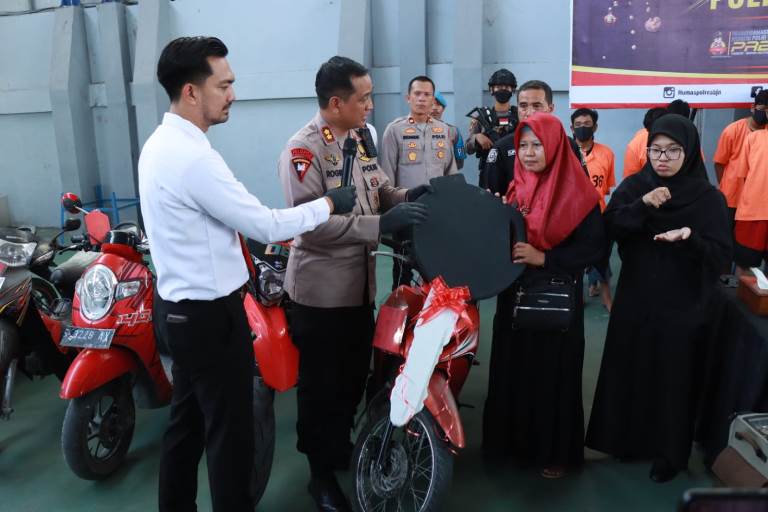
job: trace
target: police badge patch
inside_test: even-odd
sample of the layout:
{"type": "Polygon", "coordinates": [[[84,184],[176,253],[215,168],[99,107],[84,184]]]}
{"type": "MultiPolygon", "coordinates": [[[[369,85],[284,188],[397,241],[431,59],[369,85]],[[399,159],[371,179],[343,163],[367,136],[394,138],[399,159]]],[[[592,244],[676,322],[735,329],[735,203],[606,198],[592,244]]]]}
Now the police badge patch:
{"type": "Polygon", "coordinates": [[[300,182],[302,182],[311,165],[312,160],[314,156],[311,151],[305,148],[293,148],[291,151],[291,161],[300,182]]]}
{"type": "Polygon", "coordinates": [[[488,164],[489,163],[495,163],[497,159],[498,152],[496,148],[492,148],[489,152],[486,160],[488,164]]]}

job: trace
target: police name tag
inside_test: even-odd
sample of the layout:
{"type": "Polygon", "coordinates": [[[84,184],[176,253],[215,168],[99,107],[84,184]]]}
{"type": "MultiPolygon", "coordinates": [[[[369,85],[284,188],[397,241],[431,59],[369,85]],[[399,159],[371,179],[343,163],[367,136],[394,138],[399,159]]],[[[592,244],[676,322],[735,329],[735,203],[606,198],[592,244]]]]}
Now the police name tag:
{"type": "Polygon", "coordinates": [[[103,349],[109,348],[115,333],[115,329],[78,328],[69,326],[64,331],[60,345],[68,347],[84,348],[103,349]]]}

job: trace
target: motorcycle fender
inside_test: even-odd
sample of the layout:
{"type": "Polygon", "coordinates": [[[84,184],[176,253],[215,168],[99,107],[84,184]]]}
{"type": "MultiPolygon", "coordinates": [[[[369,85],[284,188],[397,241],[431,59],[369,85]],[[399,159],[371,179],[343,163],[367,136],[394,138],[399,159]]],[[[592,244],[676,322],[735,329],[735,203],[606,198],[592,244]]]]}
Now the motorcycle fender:
{"type": "Polygon", "coordinates": [[[461,449],[465,447],[465,436],[457,404],[445,376],[439,372],[434,372],[429,383],[427,397],[425,401],[425,406],[435,419],[450,443],[455,447],[461,449]]]}
{"type": "Polygon", "coordinates": [[[107,350],[97,349],[86,349],[79,353],[71,365],[62,383],[59,397],[66,400],[76,398],[84,395],[124,374],[134,372],[138,367],[133,355],[125,350],[112,348],[107,350]]]}
{"type": "Polygon", "coordinates": [[[280,307],[265,307],[254,299],[251,294],[246,294],[244,306],[250,327],[254,337],[253,345],[254,353],[262,377],[266,385],[280,392],[285,391],[295,386],[298,380],[299,356],[298,349],[292,343],[284,310],[280,307]]]}

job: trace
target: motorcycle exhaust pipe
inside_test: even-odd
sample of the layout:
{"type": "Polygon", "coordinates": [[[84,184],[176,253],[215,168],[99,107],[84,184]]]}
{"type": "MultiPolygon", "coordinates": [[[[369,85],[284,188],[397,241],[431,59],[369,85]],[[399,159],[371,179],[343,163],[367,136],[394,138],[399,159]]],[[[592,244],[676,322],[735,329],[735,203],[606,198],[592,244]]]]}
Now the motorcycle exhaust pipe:
{"type": "Polygon", "coordinates": [[[17,369],[18,359],[13,359],[9,364],[9,366],[4,377],[4,391],[1,404],[0,405],[0,419],[9,420],[13,410],[11,406],[11,398],[17,369]]]}

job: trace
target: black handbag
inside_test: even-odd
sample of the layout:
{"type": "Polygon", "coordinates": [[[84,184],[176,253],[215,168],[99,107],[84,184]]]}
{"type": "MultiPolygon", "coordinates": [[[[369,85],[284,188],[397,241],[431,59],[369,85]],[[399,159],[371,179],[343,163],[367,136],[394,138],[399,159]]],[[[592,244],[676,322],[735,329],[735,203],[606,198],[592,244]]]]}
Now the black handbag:
{"type": "Polygon", "coordinates": [[[517,285],[514,298],[513,319],[513,328],[523,330],[567,332],[570,327],[575,308],[576,281],[571,276],[546,274],[526,279],[517,285]]]}

